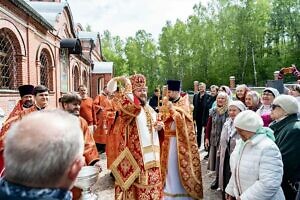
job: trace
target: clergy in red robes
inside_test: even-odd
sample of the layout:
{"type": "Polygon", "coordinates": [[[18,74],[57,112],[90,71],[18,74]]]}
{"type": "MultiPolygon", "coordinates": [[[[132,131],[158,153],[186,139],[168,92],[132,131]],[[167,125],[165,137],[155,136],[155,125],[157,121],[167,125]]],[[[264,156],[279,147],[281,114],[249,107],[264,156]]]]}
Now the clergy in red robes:
{"type": "Polygon", "coordinates": [[[163,120],[165,125],[163,132],[163,141],[161,147],[161,166],[164,195],[164,200],[169,200],[178,198],[186,200],[199,199],[203,199],[203,191],[200,160],[192,116],[189,110],[190,106],[189,107],[188,95],[181,97],[180,94],[181,82],[176,80],[170,80],[167,82],[168,86],[168,95],[170,102],[168,102],[168,108],[169,112],[163,120]]]}
{"type": "Polygon", "coordinates": [[[83,85],[80,85],[79,88],[79,94],[81,97],[80,112],[80,116],[84,118],[87,122],[90,130],[93,135],[97,122],[95,112],[95,110],[92,98],[88,96],[87,87],[83,85]]]}
{"type": "Polygon", "coordinates": [[[113,101],[117,102],[120,109],[115,123],[114,132],[117,134],[121,134],[121,142],[119,146],[119,152],[120,154],[111,167],[113,173],[116,179],[115,190],[115,199],[130,200],[158,200],[162,199],[162,186],[160,168],[160,155],[159,140],[157,130],[162,127],[156,122],[157,114],[147,103],[147,95],[146,80],[144,76],[140,74],[137,74],[130,77],[130,81],[124,77],[112,79],[108,84],[108,88],[112,93],[116,87],[116,80],[121,79],[121,81],[125,82],[126,87],[125,92],[121,96],[113,98],[113,101]]]}
{"type": "MultiPolygon", "coordinates": [[[[90,132],[88,126],[88,125],[85,119],[79,116],[80,114],[80,110],[81,98],[78,94],[74,93],[70,93],[63,95],[60,99],[62,109],[78,117],[83,134],[84,138],[84,152],[85,164],[88,165],[95,165],[101,168],[99,160],[99,156],[93,136],[90,132]]],[[[74,187],[72,190],[73,195],[73,199],[76,200],[80,198],[81,194],[81,190],[78,188],[74,187]]]]}
{"type": "Polygon", "coordinates": [[[81,98],[78,94],[74,93],[70,93],[66,94],[61,97],[62,109],[78,117],[84,137],[85,144],[84,151],[84,155],[86,163],[86,165],[93,165],[97,162],[99,161],[99,157],[95,142],[93,136],[90,132],[86,120],[79,116],[80,114],[80,108],[81,98]]]}
{"type": "Polygon", "coordinates": [[[105,144],[107,143],[107,139],[108,133],[109,133],[115,118],[115,112],[113,108],[112,103],[109,97],[109,90],[108,92],[107,87],[106,85],[100,95],[96,96],[94,100],[94,106],[96,115],[97,123],[97,127],[94,133],[94,138],[96,143],[101,145],[100,146],[100,152],[106,151],[105,150],[105,144]]]}
{"type": "MultiPolygon", "coordinates": [[[[23,85],[18,88],[21,98],[15,106],[7,118],[6,121],[10,121],[12,117],[19,115],[22,111],[27,109],[31,107],[33,104],[33,90],[34,86],[32,85],[23,85]]],[[[4,167],[3,158],[4,157],[0,156],[0,169],[2,169],[4,167]]],[[[0,141],[2,141],[2,133],[1,136],[0,141]]],[[[1,148],[0,150],[1,152],[1,148]]],[[[5,125],[5,122],[4,123],[5,125]]]]}
{"type": "Polygon", "coordinates": [[[18,102],[14,108],[11,112],[7,119],[8,120],[13,117],[17,115],[24,110],[25,110],[33,106],[33,92],[34,86],[32,85],[23,85],[18,88],[21,98],[18,102]]]}
{"type": "MultiPolygon", "coordinates": [[[[122,124],[118,123],[115,123],[119,115],[118,111],[119,113],[120,108],[119,108],[117,103],[113,101],[111,101],[111,103],[114,113],[114,118],[108,118],[108,124],[111,124],[109,131],[107,132],[106,145],[105,149],[107,160],[107,167],[109,170],[112,163],[113,163],[118,156],[119,154],[119,146],[121,139],[121,134],[118,133],[118,131],[114,131],[114,129],[118,130],[120,125],[122,124]]],[[[110,97],[115,97],[117,100],[120,96],[121,99],[121,94],[118,90],[110,97]]]]}
{"type": "MultiPolygon", "coordinates": [[[[11,113],[11,115],[3,124],[0,134],[0,172],[2,172],[4,167],[3,162],[1,165],[1,160],[3,160],[3,156],[4,144],[3,145],[4,138],[8,130],[13,123],[19,120],[24,116],[32,112],[46,108],[48,104],[49,96],[48,88],[42,85],[37,85],[39,86],[34,87],[32,92],[34,97],[34,102],[33,106],[30,107],[21,111],[17,108],[15,113],[11,113]]],[[[27,86],[29,87],[25,89],[24,88],[19,91],[21,95],[27,93],[23,90],[28,90],[30,91],[31,86],[27,86]]],[[[23,105],[25,104],[30,105],[30,102],[26,102],[25,100],[23,105]]],[[[29,97],[25,99],[30,99],[29,97]]]]}

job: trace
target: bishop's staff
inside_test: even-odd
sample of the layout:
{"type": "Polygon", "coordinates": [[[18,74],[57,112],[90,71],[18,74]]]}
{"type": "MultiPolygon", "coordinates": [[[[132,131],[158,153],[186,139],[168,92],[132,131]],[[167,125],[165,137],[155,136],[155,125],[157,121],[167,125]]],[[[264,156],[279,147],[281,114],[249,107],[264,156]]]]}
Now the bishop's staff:
{"type": "Polygon", "coordinates": [[[157,88],[158,92],[158,96],[157,96],[158,98],[157,105],[158,110],[161,104],[160,100],[161,96],[161,92],[159,84],[157,88]]]}

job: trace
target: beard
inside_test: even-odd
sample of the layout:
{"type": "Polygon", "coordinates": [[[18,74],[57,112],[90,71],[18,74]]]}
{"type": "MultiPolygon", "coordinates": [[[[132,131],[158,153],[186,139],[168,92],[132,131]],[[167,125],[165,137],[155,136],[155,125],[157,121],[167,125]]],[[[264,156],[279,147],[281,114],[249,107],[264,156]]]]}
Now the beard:
{"type": "Polygon", "coordinates": [[[68,110],[69,113],[75,116],[79,117],[80,115],[79,110],[68,110]]]}
{"type": "Polygon", "coordinates": [[[173,102],[175,99],[176,98],[170,97],[169,96],[169,101],[173,102]]]}
{"type": "Polygon", "coordinates": [[[146,95],[142,95],[139,97],[138,98],[140,102],[141,106],[145,106],[147,102],[147,96],[146,95]]]}
{"type": "Polygon", "coordinates": [[[25,108],[29,108],[33,106],[33,101],[31,100],[26,100],[23,104],[22,106],[25,108]]]}

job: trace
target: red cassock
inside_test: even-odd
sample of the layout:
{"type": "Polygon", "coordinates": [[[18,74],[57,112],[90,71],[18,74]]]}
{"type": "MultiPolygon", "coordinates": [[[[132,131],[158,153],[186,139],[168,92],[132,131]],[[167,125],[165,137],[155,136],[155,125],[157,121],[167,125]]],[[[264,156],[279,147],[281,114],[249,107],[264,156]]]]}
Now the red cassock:
{"type": "MultiPolygon", "coordinates": [[[[95,142],[92,135],[89,130],[88,125],[85,119],[81,117],[79,117],[80,125],[81,128],[83,133],[84,139],[84,152],[85,164],[88,165],[93,164],[98,161],[99,161],[99,157],[95,142]]],[[[73,187],[71,191],[72,191],[73,195],[73,200],[77,200],[80,199],[81,195],[81,189],[77,188],[78,187],[73,187]]]]}
{"type": "Polygon", "coordinates": [[[14,122],[18,121],[19,120],[26,115],[32,112],[37,111],[37,107],[33,106],[25,110],[23,110],[22,105],[20,100],[18,103],[10,114],[8,118],[3,124],[0,134],[0,172],[2,172],[4,167],[4,160],[3,156],[4,144],[4,139],[6,135],[8,130],[14,122]]]}
{"type": "Polygon", "coordinates": [[[97,127],[94,133],[94,138],[96,143],[102,144],[106,144],[107,142],[107,137],[114,122],[115,116],[115,111],[112,104],[112,103],[110,99],[109,100],[107,95],[102,94],[97,96],[94,100],[94,106],[96,115],[97,123],[97,127]]]}

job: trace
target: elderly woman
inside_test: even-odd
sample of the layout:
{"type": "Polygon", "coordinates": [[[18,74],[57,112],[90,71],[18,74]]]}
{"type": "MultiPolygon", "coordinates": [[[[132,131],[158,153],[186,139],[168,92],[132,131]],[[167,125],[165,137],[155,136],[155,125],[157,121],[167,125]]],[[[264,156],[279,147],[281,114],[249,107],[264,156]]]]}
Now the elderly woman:
{"type": "Polygon", "coordinates": [[[234,148],[236,144],[236,140],[240,138],[236,131],[235,127],[233,126],[233,122],[238,113],[242,111],[246,110],[246,108],[244,104],[240,101],[231,101],[228,106],[228,113],[229,117],[225,123],[224,123],[221,134],[219,150],[220,155],[219,176],[219,188],[221,188],[223,192],[222,193],[223,199],[225,199],[225,189],[229,181],[231,174],[229,162],[230,155],[234,149],[234,148]]]}
{"type": "Polygon", "coordinates": [[[248,110],[257,111],[259,108],[261,104],[260,103],[260,96],[258,92],[254,91],[251,91],[247,92],[245,99],[245,104],[248,110]]]}
{"type": "Polygon", "coordinates": [[[237,85],[236,90],[236,99],[242,101],[244,104],[245,102],[245,98],[248,91],[250,91],[250,90],[247,86],[246,84],[240,84],[242,85],[237,85]]]}
{"type": "Polygon", "coordinates": [[[217,150],[219,149],[219,145],[222,128],[228,116],[227,110],[228,110],[229,97],[228,96],[225,92],[219,92],[216,99],[217,105],[217,107],[211,109],[210,112],[207,124],[205,136],[205,147],[208,148],[209,146],[209,151],[208,170],[215,171],[216,171],[216,177],[215,181],[211,184],[211,189],[217,189],[218,187],[218,182],[219,160],[219,155],[217,155],[217,150]]]}
{"type": "Polygon", "coordinates": [[[283,165],[280,152],[274,141],[275,139],[272,130],[266,127],[263,127],[263,121],[256,113],[250,110],[246,110],[237,115],[234,121],[234,125],[241,138],[237,143],[230,159],[230,166],[232,171],[232,175],[226,189],[227,196],[226,199],[234,199],[241,200],[245,199],[254,200],[284,200],[285,198],[280,185],[282,180],[283,172],[283,165]]]}
{"type": "Polygon", "coordinates": [[[297,99],[299,108],[298,112],[298,116],[300,116],[300,84],[298,84],[294,86],[291,88],[291,95],[295,97],[297,99]]]}
{"type": "Polygon", "coordinates": [[[280,95],[274,99],[272,107],[271,117],[274,121],[270,124],[270,128],[274,131],[275,138],[276,138],[275,142],[279,148],[281,153],[284,166],[284,173],[283,180],[281,185],[285,195],[286,199],[290,199],[295,200],[296,195],[297,186],[299,191],[300,177],[300,158],[299,154],[300,150],[300,121],[297,115],[298,107],[298,103],[295,97],[287,95],[280,95]]]}
{"type": "Polygon", "coordinates": [[[270,115],[272,108],[271,110],[271,105],[275,97],[277,97],[279,94],[278,90],[274,88],[270,87],[268,87],[263,90],[261,101],[262,105],[261,106],[256,112],[258,114],[262,117],[264,124],[265,127],[268,127],[271,122],[271,118],[270,115]]]}
{"type": "Polygon", "coordinates": [[[222,85],[222,87],[221,85],[218,91],[219,92],[224,92],[228,94],[226,95],[228,95],[230,100],[232,100],[233,97],[231,89],[227,86],[226,85],[222,85]]]}

